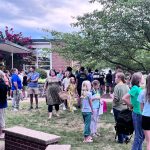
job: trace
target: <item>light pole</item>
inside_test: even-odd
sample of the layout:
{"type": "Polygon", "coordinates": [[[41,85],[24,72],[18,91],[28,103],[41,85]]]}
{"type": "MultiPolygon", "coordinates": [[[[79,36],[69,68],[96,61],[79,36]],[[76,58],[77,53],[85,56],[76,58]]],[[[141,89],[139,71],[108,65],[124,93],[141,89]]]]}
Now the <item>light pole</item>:
{"type": "Polygon", "coordinates": [[[14,66],[13,61],[14,58],[13,57],[13,52],[11,53],[12,59],[12,70],[13,68],[13,64],[14,66]]]}

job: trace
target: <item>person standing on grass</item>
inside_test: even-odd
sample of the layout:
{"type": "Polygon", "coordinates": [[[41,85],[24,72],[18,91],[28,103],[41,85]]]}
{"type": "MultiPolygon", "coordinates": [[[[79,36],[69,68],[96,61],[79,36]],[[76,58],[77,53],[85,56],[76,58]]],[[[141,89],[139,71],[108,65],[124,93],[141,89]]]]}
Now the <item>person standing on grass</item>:
{"type": "Polygon", "coordinates": [[[28,86],[28,93],[30,96],[30,106],[29,110],[33,109],[33,94],[35,97],[36,105],[35,109],[38,109],[38,85],[39,73],[38,73],[34,70],[36,69],[33,65],[30,69],[30,74],[29,72],[27,76],[28,86]]]}
{"type": "Polygon", "coordinates": [[[7,108],[7,86],[4,81],[4,74],[0,69],[0,139],[3,139],[4,137],[4,133],[3,135],[2,131],[5,127],[5,108],[7,108]]]}
{"type": "MultiPolygon", "coordinates": [[[[114,118],[117,123],[117,120],[119,113],[123,110],[127,109],[127,105],[123,102],[122,97],[129,92],[129,88],[127,84],[126,85],[125,77],[124,73],[120,72],[116,74],[116,78],[115,79],[116,85],[114,89],[113,108],[114,118]]],[[[128,139],[127,135],[122,134],[118,134],[118,143],[122,144],[122,143],[127,141],[128,139]]]]}
{"type": "Polygon", "coordinates": [[[93,80],[98,80],[100,83],[100,74],[98,69],[97,68],[93,74],[93,80]]]}
{"type": "Polygon", "coordinates": [[[11,90],[10,92],[11,88],[11,83],[10,78],[10,74],[8,70],[5,70],[4,73],[5,73],[4,78],[5,84],[7,85],[8,89],[8,99],[11,99],[11,90]]]}
{"type": "Polygon", "coordinates": [[[59,69],[59,73],[57,74],[57,78],[59,81],[60,86],[62,81],[64,76],[63,77],[63,73],[62,69],[59,69]]]}
{"type": "Polygon", "coordinates": [[[108,73],[106,76],[106,93],[109,93],[107,94],[112,93],[112,71],[110,69],[108,73]]]}
{"type": "Polygon", "coordinates": [[[100,135],[97,131],[97,124],[99,116],[100,104],[101,106],[100,101],[100,84],[98,80],[94,80],[92,83],[92,88],[93,86],[92,91],[92,104],[93,112],[91,120],[91,127],[90,125],[91,131],[91,135],[92,137],[96,137],[100,135]]]}
{"type": "Polygon", "coordinates": [[[23,98],[27,98],[27,84],[28,86],[27,77],[27,73],[25,71],[23,78],[23,93],[22,91],[23,95],[23,98]]]}
{"type": "Polygon", "coordinates": [[[103,72],[101,72],[100,75],[100,80],[99,78],[100,84],[100,89],[101,95],[103,95],[105,91],[105,76],[103,72]]]}
{"type": "Polygon", "coordinates": [[[44,87],[44,91],[46,91],[46,102],[48,106],[48,118],[51,119],[52,117],[53,106],[55,106],[56,114],[57,118],[59,115],[59,106],[61,102],[61,100],[58,93],[60,92],[60,88],[59,81],[54,71],[52,70],[50,70],[49,76],[46,80],[44,87]]]}
{"type": "Polygon", "coordinates": [[[119,72],[123,72],[123,71],[120,66],[116,66],[115,71],[112,75],[112,86],[114,91],[114,87],[116,86],[115,78],[117,73],[119,72]]]}
{"type": "Polygon", "coordinates": [[[69,71],[69,78],[74,77],[75,79],[75,76],[72,72],[72,67],[68,66],[70,67],[67,67],[66,71],[69,71]]]}
{"type": "MultiPolygon", "coordinates": [[[[68,71],[65,72],[65,77],[62,82],[63,87],[63,91],[67,91],[67,89],[70,83],[70,72],[68,71]]],[[[68,106],[67,105],[67,100],[68,99],[64,100],[63,109],[64,110],[66,110],[68,106]]]]}
{"type": "Polygon", "coordinates": [[[135,132],[133,145],[132,146],[132,150],[142,150],[142,146],[144,139],[144,133],[142,127],[142,115],[140,106],[140,102],[138,101],[138,97],[140,93],[142,90],[140,86],[143,82],[143,78],[142,73],[138,72],[132,75],[131,82],[132,86],[129,92],[125,95],[124,95],[122,99],[123,99],[126,104],[131,108],[129,109],[133,109],[132,114],[133,124],[135,132]]]}
{"type": "Polygon", "coordinates": [[[70,83],[67,89],[68,93],[68,97],[67,101],[69,110],[72,112],[75,112],[73,111],[77,109],[74,107],[75,100],[75,97],[77,97],[77,90],[76,85],[76,81],[74,77],[71,77],[70,79],[70,83]]]}
{"type": "Polygon", "coordinates": [[[81,111],[82,109],[82,114],[84,122],[84,141],[82,142],[88,143],[93,142],[91,135],[91,131],[90,127],[91,123],[91,116],[93,111],[92,104],[92,100],[91,85],[90,81],[86,80],[87,81],[83,81],[82,85],[81,98],[82,107],[81,111]]]}
{"type": "Polygon", "coordinates": [[[13,97],[12,102],[13,104],[12,105],[14,109],[14,111],[18,111],[19,109],[19,105],[21,97],[22,91],[22,85],[21,80],[18,75],[18,69],[14,68],[13,70],[12,68],[12,75],[11,79],[12,89],[11,87],[13,97]]]}
{"type": "Polygon", "coordinates": [[[23,81],[24,71],[22,71],[18,73],[18,75],[21,80],[22,85],[23,87],[23,81]]]}
{"type": "Polygon", "coordinates": [[[142,91],[139,95],[138,100],[141,104],[142,118],[142,127],[144,131],[146,141],[147,145],[147,150],[150,150],[150,74],[149,74],[146,79],[146,86],[145,90],[142,91]]]}
{"type": "Polygon", "coordinates": [[[89,67],[88,71],[87,80],[89,80],[91,83],[93,80],[93,76],[92,71],[89,67]]]}
{"type": "MultiPolygon", "coordinates": [[[[87,76],[85,72],[85,68],[83,67],[82,67],[81,66],[80,71],[77,76],[76,79],[77,85],[77,89],[79,97],[81,96],[81,89],[83,81],[87,80],[87,76]]],[[[78,108],[80,108],[81,102],[80,97],[78,100],[78,108]]]]}

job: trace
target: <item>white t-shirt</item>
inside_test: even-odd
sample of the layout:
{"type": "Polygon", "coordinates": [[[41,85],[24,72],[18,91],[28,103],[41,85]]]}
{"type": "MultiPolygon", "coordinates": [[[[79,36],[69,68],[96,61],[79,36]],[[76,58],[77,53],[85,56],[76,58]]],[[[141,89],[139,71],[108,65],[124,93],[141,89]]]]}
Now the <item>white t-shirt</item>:
{"type": "Polygon", "coordinates": [[[21,82],[23,86],[23,75],[22,74],[18,74],[19,77],[21,81],[21,82]]]}
{"type": "Polygon", "coordinates": [[[64,78],[62,82],[62,83],[64,87],[64,91],[66,91],[68,87],[70,82],[70,78],[64,78]]]}
{"type": "Polygon", "coordinates": [[[141,91],[138,97],[138,101],[141,103],[144,103],[144,106],[142,114],[144,116],[150,117],[150,104],[146,98],[146,91],[144,90],[142,91],[141,91]]]}

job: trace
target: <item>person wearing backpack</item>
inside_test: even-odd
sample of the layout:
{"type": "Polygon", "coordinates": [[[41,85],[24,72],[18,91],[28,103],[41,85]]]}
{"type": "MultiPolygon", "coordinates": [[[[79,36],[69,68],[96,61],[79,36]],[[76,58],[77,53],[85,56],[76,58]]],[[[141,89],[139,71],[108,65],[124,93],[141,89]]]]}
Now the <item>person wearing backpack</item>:
{"type": "Polygon", "coordinates": [[[146,79],[146,86],[145,90],[142,91],[139,95],[138,100],[141,104],[142,116],[142,127],[144,131],[146,141],[147,145],[147,150],[150,150],[150,74],[149,74],[146,79]]]}
{"type": "Polygon", "coordinates": [[[0,69],[0,139],[3,139],[4,137],[4,133],[3,135],[2,131],[5,127],[5,108],[7,108],[7,90],[8,92],[7,86],[4,81],[4,74],[0,69]]]}
{"type": "MultiPolygon", "coordinates": [[[[125,104],[122,99],[122,98],[125,94],[129,92],[129,88],[126,83],[125,81],[125,77],[124,73],[120,72],[116,74],[115,79],[116,84],[117,84],[114,89],[113,107],[114,119],[115,117],[116,124],[117,122],[118,115],[119,115],[121,111],[127,109],[127,105],[125,105],[125,104]]],[[[118,134],[118,143],[122,144],[122,143],[127,141],[128,140],[128,136],[123,134],[118,134]]]]}
{"type": "Polygon", "coordinates": [[[138,101],[138,97],[140,93],[142,90],[140,86],[141,85],[143,81],[142,78],[143,78],[142,73],[138,72],[137,72],[133,74],[131,79],[131,83],[132,85],[131,90],[127,94],[123,96],[123,100],[128,106],[129,107],[133,110],[132,113],[133,124],[135,132],[134,141],[132,146],[132,150],[142,150],[142,146],[144,139],[144,133],[142,127],[142,115],[140,106],[140,102],[138,101]]]}

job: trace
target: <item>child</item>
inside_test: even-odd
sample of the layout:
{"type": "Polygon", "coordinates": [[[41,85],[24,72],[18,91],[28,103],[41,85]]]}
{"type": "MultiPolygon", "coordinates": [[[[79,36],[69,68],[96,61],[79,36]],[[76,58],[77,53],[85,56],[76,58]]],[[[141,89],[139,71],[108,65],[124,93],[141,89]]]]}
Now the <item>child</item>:
{"type": "Polygon", "coordinates": [[[75,109],[76,111],[76,109],[73,105],[75,101],[75,97],[77,93],[76,82],[74,77],[71,77],[70,79],[70,83],[67,89],[69,95],[68,98],[67,102],[69,110],[72,112],[74,112],[75,109]]]}
{"type": "Polygon", "coordinates": [[[84,80],[86,81],[83,81],[82,85],[81,96],[82,108],[82,112],[84,123],[84,141],[82,142],[88,143],[93,142],[91,135],[90,137],[91,133],[90,127],[91,121],[91,116],[93,111],[92,106],[92,100],[91,102],[92,95],[90,91],[91,91],[91,85],[90,81],[84,80]]]}
{"type": "Polygon", "coordinates": [[[90,126],[91,130],[91,135],[94,137],[100,136],[99,135],[97,132],[97,123],[99,115],[100,103],[100,89],[99,91],[100,84],[98,80],[94,80],[92,83],[93,88],[92,91],[92,96],[93,94],[92,98],[92,102],[93,112],[91,120],[91,128],[90,126]]]}
{"type": "MultiPolygon", "coordinates": [[[[65,77],[62,82],[63,87],[63,91],[67,91],[67,89],[70,83],[70,77],[69,79],[70,75],[69,71],[66,71],[65,73],[65,77]]],[[[67,100],[64,100],[63,110],[66,110],[67,106],[67,100]]]]}

